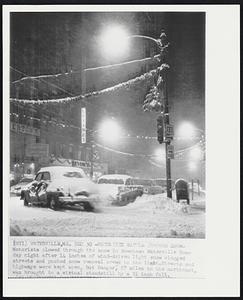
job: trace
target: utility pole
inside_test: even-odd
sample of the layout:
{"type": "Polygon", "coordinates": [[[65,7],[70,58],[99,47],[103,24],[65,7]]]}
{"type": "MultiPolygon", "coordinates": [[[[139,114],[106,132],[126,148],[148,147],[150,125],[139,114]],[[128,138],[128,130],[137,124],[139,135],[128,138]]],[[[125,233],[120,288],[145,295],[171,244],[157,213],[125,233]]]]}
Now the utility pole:
{"type": "MultiPolygon", "coordinates": [[[[162,78],[163,80],[162,99],[163,97],[162,102],[164,102],[164,111],[163,115],[164,125],[164,129],[166,132],[167,125],[169,125],[169,109],[168,88],[168,83],[167,68],[165,68],[165,71],[162,67],[163,74],[162,78]]],[[[165,141],[166,169],[166,174],[167,192],[167,196],[168,198],[172,198],[172,193],[171,174],[171,163],[168,151],[169,145],[170,147],[171,140],[167,138],[165,133],[165,141]]],[[[167,37],[164,31],[163,30],[160,36],[161,49],[161,62],[163,67],[163,64],[166,64],[166,55],[167,49],[164,48],[168,46],[167,37]]]]}
{"type": "Polygon", "coordinates": [[[93,138],[91,141],[91,145],[90,160],[90,177],[92,180],[93,176],[94,162],[94,147],[93,138]]]}
{"type": "MultiPolygon", "coordinates": [[[[172,193],[171,174],[171,161],[168,154],[168,149],[171,142],[169,138],[165,141],[166,163],[166,172],[167,190],[167,196],[168,198],[172,198],[172,193]]],[[[164,127],[166,130],[166,126],[169,125],[169,106],[168,101],[167,82],[167,77],[165,74],[165,85],[164,83],[165,91],[165,99],[164,118],[164,127]]]]}
{"type": "Polygon", "coordinates": [[[193,178],[191,182],[192,188],[192,201],[194,198],[194,182],[193,178]]]}

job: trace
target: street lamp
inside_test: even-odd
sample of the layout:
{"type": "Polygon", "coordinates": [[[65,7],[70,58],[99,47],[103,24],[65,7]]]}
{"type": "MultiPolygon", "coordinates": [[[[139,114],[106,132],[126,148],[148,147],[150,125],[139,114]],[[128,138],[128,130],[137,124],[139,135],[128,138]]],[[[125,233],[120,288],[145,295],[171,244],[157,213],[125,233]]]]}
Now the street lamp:
{"type": "Polygon", "coordinates": [[[104,141],[110,144],[116,144],[119,139],[122,133],[121,127],[119,125],[115,120],[116,119],[108,119],[104,121],[103,122],[97,131],[99,135],[104,141]]]}
{"type": "Polygon", "coordinates": [[[193,137],[195,133],[195,128],[192,123],[188,122],[183,122],[180,126],[178,132],[179,137],[183,138],[184,139],[189,139],[193,137]]]}
{"type": "Polygon", "coordinates": [[[142,39],[146,39],[155,42],[159,47],[159,42],[157,39],[144,35],[129,35],[128,31],[123,27],[123,26],[115,24],[116,25],[112,24],[101,34],[100,43],[102,48],[108,56],[110,55],[118,57],[125,53],[127,51],[129,44],[129,39],[136,38],[142,39]]]}
{"type": "Polygon", "coordinates": [[[100,40],[101,44],[101,48],[104,50],[106,55],[116,57],[120,56],[125,53],[128,48],[128,34],[124,27],[120,25],[110,25],[109,28],[104,31],[101,36],[100,40]]]}
{"type": "MultiPolygon", "coordinates": [[[[157,48],[158,46],[159,54],[156,56],[161,64],[159,68],[157,68],[158,73],[157,76],[157,83],[156,85],[157,95],[159,98],[159,102],[157,98],[157,101],[159,105],[159,110],[161,114],[162,120],[164,126],[162,127],[170,128],[169,113],[169,105],[167,83],[167,76],[166,71],[169,67],[166,61],[166,55],[167,51],[165,51],[169,44],[167,41],[167,37],[163,29],[158,40],[151,37],[143,35],[133,35],[127,36],[127,40],[131,38],[140,38],[150,40],[156,43],[157,48]]],[[[109,29],[108,33],[103,35],[103,47],[110,52],[117,54],[121,53],[127,48],[126,33],[119,26],[119,29],[114,27],[113,29],[109,29]]],[[[165,143],[166,170],[167,188],[167,197],[172,199],[171,176],[171,164],[169,154],[169,149],[171,149],[171,136],[167,139],[162,141],[162,138],[160,143],[165,143]]]]}
{"type": "Polygon", "coordinates": [[[197,132],[200,132],[202,136],[204,135],[204,131],[200,129],[195,127],[191,122],[185,121],[179,126],[178,133],[178,137],[185,139],[191,139],[196,136],[197,132]]]}

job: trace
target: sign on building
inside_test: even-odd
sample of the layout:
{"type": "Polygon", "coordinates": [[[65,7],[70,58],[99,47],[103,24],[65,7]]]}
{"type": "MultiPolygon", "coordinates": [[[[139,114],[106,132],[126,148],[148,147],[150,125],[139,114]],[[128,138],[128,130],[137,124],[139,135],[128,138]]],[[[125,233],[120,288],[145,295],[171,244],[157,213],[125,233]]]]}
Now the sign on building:
{"type": "Polygon", "coordinates": [[[28,126],[24,124],[14,123],[16,122],[10,122],[10,130],[11,130],[18,133],[28,134],[38,136],[40,136],[40,129],[34,127],[28,126]]]}
{"type": "Polygon", "coordinates": [[[84,144],[86,143],[86,109],[87,108],[83,107],[81,109],[81,143],[84,144]]]}
{"type": "Polygon", "coordinates": [[[167,155],[169,159],[174,159],[174,146],[172,145],[168,145],[167,148],[167,155]]]}
{"type": "Polygon", "coordinates": [[[173,125],[170,124],[166,124],[165,127],[165,138],[168,139],[173,139],[174,135],[174,129],[173,125]]]}
{"type": "Polygon", "coordinates": [[[49,144],[45,144],[38,143],[34,144],[27,144],[26,147],[26,156],[29,157],[36,157],[40,158],[41,157],[45,157],[49,156],[49,144]]]}

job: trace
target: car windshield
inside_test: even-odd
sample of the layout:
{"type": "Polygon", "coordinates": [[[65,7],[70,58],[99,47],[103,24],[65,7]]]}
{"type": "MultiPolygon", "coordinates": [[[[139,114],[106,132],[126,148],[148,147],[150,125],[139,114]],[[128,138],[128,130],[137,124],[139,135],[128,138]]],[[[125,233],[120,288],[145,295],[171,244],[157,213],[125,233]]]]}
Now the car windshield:
{"type": "Polygon", "coordinates": [[[99,178],[98,184],[124,184],[124,180],[122,179],[114,179],[110,178],[112,179],[102,178],[100,180],[99,178]]]}
{"type": "Polygon", "coordinates": [[[20,180],[20,183],[28,183],[34,180],[31,178],[24,178],[20,180]]]}
{"type": "Polygon", "coordinates": [[[85,177],[80,173],[82,172],[74,171],[70,171],[63,173],[64,178],[65,177],[74,178],[81,178],[85,177]]]}
{"type": "Polygon", "coordinates": [[[148,186],[152,186],[153,184],[154,183],[150,180],[144,179],[132,179],[132,185],[139,185],[148,186]]]}

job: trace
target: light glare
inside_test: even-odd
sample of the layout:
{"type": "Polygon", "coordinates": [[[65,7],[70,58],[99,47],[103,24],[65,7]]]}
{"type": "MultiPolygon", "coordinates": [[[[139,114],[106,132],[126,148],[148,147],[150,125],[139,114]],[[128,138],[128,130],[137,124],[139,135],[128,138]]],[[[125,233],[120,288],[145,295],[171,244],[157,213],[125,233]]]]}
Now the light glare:
{"type": "Polygon", "coordinates": [[[99,128],[99,133],[102,138],[105,142],[112,143],[112,144],[117,142],[122,134],[120,126],[119,126],[115,120],[111,119],[112,120],[107,120],[102,123],[100,129],[99,128]]]}
{"type": "Polygon", "coordinates": [[[179,128],[178,134],[181,138],[188,139],[192,138],[195,134],[195,127],[189,122],[185,122],[181,124],[179,128]]]}
{"type": "Polygon", "coordinates": [[[114,25],[110,25],[109,29],[108,29],[102,34],[101,41],[101,46],[107,56],[111,56],[115,57],[123,55],[126,51],[128,47],[128,35],[126,31],[122,26],[114,25]]]}

